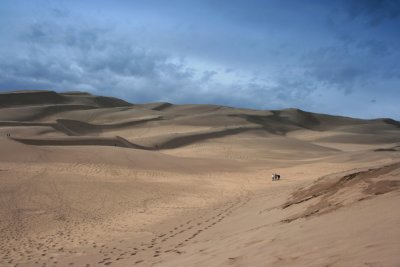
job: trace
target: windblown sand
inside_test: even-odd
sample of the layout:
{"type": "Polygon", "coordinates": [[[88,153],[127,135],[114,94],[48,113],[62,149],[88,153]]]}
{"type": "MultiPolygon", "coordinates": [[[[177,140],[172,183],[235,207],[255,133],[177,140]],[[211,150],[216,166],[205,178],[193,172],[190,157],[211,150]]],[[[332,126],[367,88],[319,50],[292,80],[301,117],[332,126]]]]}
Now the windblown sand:
{"type": "Polygon", "coordinates": [[[119,99],[100,97],[78,92],[61,94],[47,91],[26,91],[0,94],[0,266],[278,266],[400,266],[400,123],[389,119],[363,120],[310,113],[295,109],[259,111],[208,105],[173,105],[166,103],[132,105],[119,99]],[[271,173],[280,173],[281,181],[271,181],[271,173]]]}

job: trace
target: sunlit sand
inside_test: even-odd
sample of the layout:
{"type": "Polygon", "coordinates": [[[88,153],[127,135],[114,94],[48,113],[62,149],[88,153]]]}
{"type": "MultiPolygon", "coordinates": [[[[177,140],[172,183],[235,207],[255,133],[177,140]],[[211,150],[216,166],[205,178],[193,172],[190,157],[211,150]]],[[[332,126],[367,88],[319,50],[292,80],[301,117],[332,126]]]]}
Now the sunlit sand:
{"type": "Polygon", "coordinates": [[[400,122],[388,119],[364,120],[311,113],[295,109],[260,111],[209,105],[177,105],[158,103],[132,105],[122,100],[75,92],[66,94],[44,91],[0,93],[0,266],[320,266],[397,266],[400,261],[400,143],[400,122]],[[271,173],[281,174],[281,180],[272,181],[271,173]]]}

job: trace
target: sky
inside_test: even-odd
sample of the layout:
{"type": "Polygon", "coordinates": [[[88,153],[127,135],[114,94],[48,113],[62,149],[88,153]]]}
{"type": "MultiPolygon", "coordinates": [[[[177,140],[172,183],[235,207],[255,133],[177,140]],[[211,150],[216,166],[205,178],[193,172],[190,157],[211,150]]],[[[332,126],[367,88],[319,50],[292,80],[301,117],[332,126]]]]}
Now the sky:
{"type": "Polygon", "coordinates": [[[400,121],[400,1],[396,0],[220,0],[149,0],[143,1],[129,0],[85,0],[0,0],[0,91],[35,89],[62,91],[87,91],[94,94],[119,97],[133,103],[156,102],[214,104],[255,109],[271,109],[298,108],[308,111],[363,118],[391,117],[400,121]]]}

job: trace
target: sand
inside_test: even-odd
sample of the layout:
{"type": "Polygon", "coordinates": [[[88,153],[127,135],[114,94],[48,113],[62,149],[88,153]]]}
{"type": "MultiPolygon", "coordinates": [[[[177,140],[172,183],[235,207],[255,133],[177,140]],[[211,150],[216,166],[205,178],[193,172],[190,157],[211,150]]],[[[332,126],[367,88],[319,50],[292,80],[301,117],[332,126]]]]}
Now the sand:
{"type": "Polygon", "coordinates": [[[400,266],[400,152],[400,122],[388,119],[365,120],[311,113],[295,109],[260,111],[209,105],[174,105],[167,103],[133,104],[113,98],[95,96],[80,92],[58,93],[47,91],[20,91],[0,94],[0,266],[400,266]],[[281,181],[272,181],[270,175],[275,172],[281,174],[281,181]]]}

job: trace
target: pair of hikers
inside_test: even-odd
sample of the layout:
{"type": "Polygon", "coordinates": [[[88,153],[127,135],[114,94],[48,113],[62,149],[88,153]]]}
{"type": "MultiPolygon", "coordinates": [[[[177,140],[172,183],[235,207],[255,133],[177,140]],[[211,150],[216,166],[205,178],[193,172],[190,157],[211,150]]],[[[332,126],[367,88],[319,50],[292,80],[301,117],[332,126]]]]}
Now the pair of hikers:
{"type": "Polygon", "coordinates": [[[280,180],[280,175],[275,173],[273,173],[272,176],[272,181],[279,180],[280,180]]]}

